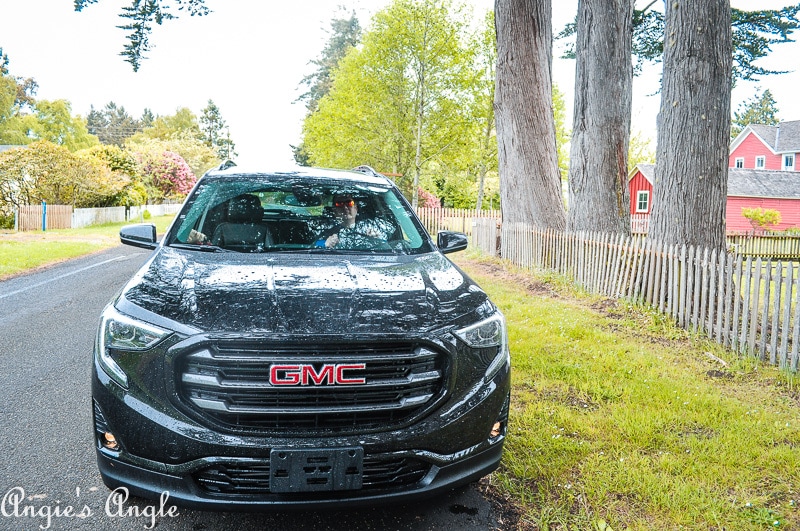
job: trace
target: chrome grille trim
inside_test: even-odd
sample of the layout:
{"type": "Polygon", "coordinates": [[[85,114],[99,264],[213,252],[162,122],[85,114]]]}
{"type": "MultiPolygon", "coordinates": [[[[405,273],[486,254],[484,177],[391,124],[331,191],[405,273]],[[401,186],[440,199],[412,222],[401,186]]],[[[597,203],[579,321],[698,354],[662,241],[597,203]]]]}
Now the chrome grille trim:
{"type": "Polygon", "coordinates": [[[335,431],[339,432],[390,429],[412,419],[443,395],[449,358],[447,354],[417,343],[350,343],[342,345],[289,345],[259,341],[219,339],[214,343],[197,346],[193,351],[178,357],[176,362],[178,394],[183,403],[202,418],[231,431],[254,431],[272,432],[278,430],[306,434],[335,431]],[[272,385],[269,380],[270,366],[275,365],[312,365],[318,369],[326,364],[362,364],[366,365],[357,375],[367,381],[361,385],[315,385],[272,385]]]}

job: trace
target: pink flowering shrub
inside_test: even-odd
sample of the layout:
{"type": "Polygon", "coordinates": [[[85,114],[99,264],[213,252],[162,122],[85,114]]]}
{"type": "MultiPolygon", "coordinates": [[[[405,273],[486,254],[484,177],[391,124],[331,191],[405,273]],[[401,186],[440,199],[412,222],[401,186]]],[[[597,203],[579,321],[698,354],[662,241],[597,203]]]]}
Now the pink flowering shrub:
{"type": "Polygon", "coordinates": [[[197,179],[187,163],[179,154],[169,151],[165,151],[159,156],[146,157],[143,163],[143,172],[153,189],[165,197],[170,198],[180,198],[186,195],[193,187],[197,179]]]}
{"type": "Polygon", "coordinates": [[[422,188],[418,188],[418,203],[420,207],[427,208],[437,208],[441,206],[440,199],[430,192],[427,191],[422,188]]]}

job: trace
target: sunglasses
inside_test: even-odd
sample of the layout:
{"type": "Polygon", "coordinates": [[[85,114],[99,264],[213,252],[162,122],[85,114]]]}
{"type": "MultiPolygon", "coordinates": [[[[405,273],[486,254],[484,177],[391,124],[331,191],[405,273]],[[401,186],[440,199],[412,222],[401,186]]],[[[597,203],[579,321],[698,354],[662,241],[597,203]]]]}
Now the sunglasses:
{"type": "Polygon", "coordinates": [[[333,205],[336,207],[351,207],[355,206],[355,201],[352,199],[349,200],[335,201],[334,200],[333,205]]]}

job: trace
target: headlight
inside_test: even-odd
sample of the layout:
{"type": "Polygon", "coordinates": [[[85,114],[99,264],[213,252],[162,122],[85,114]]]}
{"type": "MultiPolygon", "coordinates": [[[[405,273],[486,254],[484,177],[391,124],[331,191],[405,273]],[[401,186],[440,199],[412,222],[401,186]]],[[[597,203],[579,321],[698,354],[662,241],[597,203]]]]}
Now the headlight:
{"type": "Polygon", "coordinates": [[[97,340],[96,350],[101,365],[108,375],[122,386],[127,387],[128,381],[127,376],[114,359],[110,351],[142,351],[151,348],[164,338],[168,336],[170,332],[150,324],[142,322],[120,313],[110,304],[103,313],[97,340]]]}
{"type": "Polygon", "coordinates": [[[473,325],[454,331],[454,334],[472,348],[483,349],[497,347],[497,353],[487,367],[485,381],[490,381],[500,370],[504,366],[510,362],[510,357],[505,320],[503,315],[498,310],[494,315],[473,325]]]}

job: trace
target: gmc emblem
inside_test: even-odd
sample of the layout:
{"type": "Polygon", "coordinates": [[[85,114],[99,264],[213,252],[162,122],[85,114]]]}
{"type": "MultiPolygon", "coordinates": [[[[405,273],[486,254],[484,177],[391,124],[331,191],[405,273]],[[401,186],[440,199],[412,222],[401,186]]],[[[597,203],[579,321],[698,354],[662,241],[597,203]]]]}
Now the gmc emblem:
{"type": "Polygon", "coordinates": [[[275,386],[314,385],[366,385],[366,379],[345,374],[354,371],[365,370],[366,363],[356,363],[354,364],[323,364],[318,371],[312,364],[297,364],[275,365],[270,366],[269,380],[270,384],[275,386]]]}

